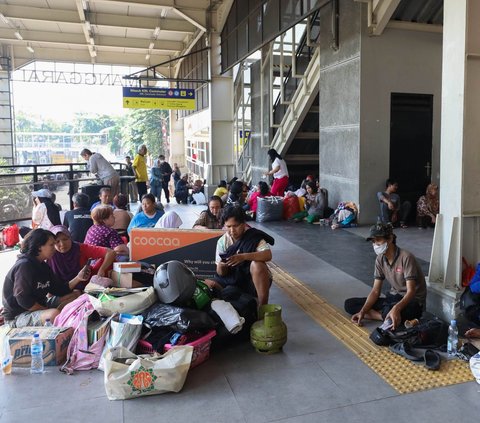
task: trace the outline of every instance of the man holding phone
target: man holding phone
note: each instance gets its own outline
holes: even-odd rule
[[[232,206],[224,209],[222,219],[227,232],[218,240],[216,252],[217,276],[212,280],[206,280],[205,283],[212,288],[221,289],[228,285],[235,285],[243,291],[258,297],[259,305],[267,304],[271,282],[271,275],[266,263],[272,259],[272,255],[269,245],[273,245],[274,239],[264,232],[247,226],[245,211],[239,206]]]

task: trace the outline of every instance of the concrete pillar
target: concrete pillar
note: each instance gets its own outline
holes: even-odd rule
[[[455,305],[461,286],[461,263],[462,256],[472,263],[477,263],[480,258],[480,173],[478,169],[480,158],[480,144],[477,139],[480,128],[480,122],[477,115],[480,105],[480,30],[478,23],[480,16],[480,2],[473,0],[444,0],[443,56],[441,144],[440,157],[440,215],[436,227],[429,276],[432,287],[438,291],[442,298],[439,308],[447,318],[456,314]]]
[[[183,121],[176,118],[177,113],[174,109],[170,113],[170,156],[168,160],[173,167],[173,163],[177,163],[181,169],[185,170],[185,151],[184,132]]]
[[[10,62],[10,58],[4,54],[0,58],[0,156],[5,162],[4,164],[15,164],[14,150],[13,121],[12,88],[10,77],[11,67]]]

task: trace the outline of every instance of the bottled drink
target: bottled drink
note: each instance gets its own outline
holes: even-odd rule
[[[12,370],[12,357],[10,351],[10,349],[9,338],[7,334],[4,339],[4,348],[1,366],[3,374],[7,375],[11,374]]]
[[[46,319],[44,326],[47,327],[52,327],[53,325],[50,319]]]
[[[41,339],[39,333],[35,333],[32,339],[31,348],[31,374],[43,373],[44,369],[43,354],[43,344]]]
[[[456,324],[456,320],[451,320],[451,323],[448,329],[447,351],[449,357],[453,357],[455,356],[457,352],[458,342],[458,329]]]

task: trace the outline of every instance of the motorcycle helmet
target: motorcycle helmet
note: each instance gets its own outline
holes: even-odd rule
[[[193,296],[196,286],[197,279],[192,271],[181,262],[174,260],[161,264],[157,269],[154,276],[153,285],[159,299],[162,303],[167,304],[175,303],[180,305],[188,302]]]

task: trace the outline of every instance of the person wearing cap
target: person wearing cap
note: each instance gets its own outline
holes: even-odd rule
[[[20,253],[16,262],[6,275],[3,287],[3,315],[6,323],[12,327],[43,326],[49,318],[52,322],[63,307],[81,294],[76,288],[90,277],[90,271],[87,267],[81,268],[76,272],[72,272],[68,280],[61,281],[45,261],[51,259],[55,253],[55,238],[52,232],[39,228],[29,232],[22,241]]]
[[[388,323],[394,331],[403,321],[421,317],[425,309],[427,293],[425,279],[421,268],[413,254],[396,246],[396,236],[393,232],[391,225],[378,223],[370,228],[370,235],[366,240],[372,242],[373,248],[377,256],[375,263],[374,280],[372,289],[367,298],[350,298],[346,300],[344,305],[346,312],[352,315],[351,321],[361,327],[364,319],[389,321]],[[389,283],[391,288],[385,297],[381,297],[382,287],[385,278]]]
[[[52,195],[48,189],[41,189],[37,191],[33,191],[32,194],[34,205],[32,212],[32,229],[41,228],[48,230],[53,226],[61,224],[60,214],[58,209],[52,201],[51,199]],[[20,234],[23,238],[32,230],[27,227],[22,227],[20,230]]]
[[[91,266],[89,277],[84,279],[76,288],[83,290],[92,275],[106,276],[113,263],[116,259],[116,254],[112,249],[98,246],[90,245],[73,241],[69,231],[64,225],[58,225],[51,228],[51,231],[55,237],[55,254],[47,260],[47,264],[50,266],[57,278],[64,282],[68,282],[70,280],[84,268],[87,263],[88,259],[93,259]]]
[[[101,180],[104,185],[109,185],[111,188],[111,193],[112,197],[116,195],[119,192],[120,178],[118,174],[111,164],[99,153],[95,153],[86,148],[81,151],[80,155],[88,164],[88,168],[90,173],[94,174]]]

